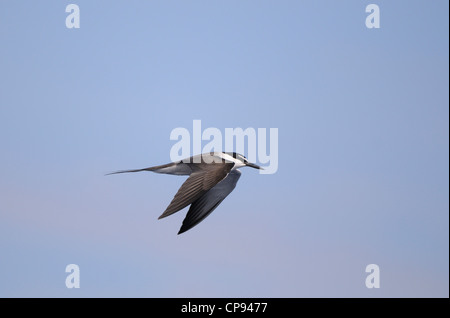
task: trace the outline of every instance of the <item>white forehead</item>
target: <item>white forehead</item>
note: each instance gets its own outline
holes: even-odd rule
[[[225,160],[237,163],[242,163],[244,161],[245,157],[239,154],[237,154],[237,158],[235,158],[231,155],[227,153],[214,153],[219,157],[225,159]]]

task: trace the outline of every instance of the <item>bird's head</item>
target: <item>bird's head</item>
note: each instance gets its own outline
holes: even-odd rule
[[[241,163],[241,166],[246,166],[251,167],[257,169],[264,170],[263,168],[255,164],[248,162],[247,158],[244,155],[234,152],[230,153],[227,154],[231,155],[235,159]]]

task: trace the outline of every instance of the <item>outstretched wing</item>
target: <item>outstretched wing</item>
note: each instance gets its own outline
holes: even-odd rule
[[[239,170],[234,170],[229,173],[227,177],[218,183],[216,185],[193,202],[185,218],[178,234],[180,234],[190,229],[199,223],[203,220],[232,192],[236,185],[240,177],[241,173]]]
[[[202,169],[194,172],[188,178],[182,185],[165,211],[159,218],[160,219],[168,216],[180,210],[194,202],[226,177],[230,172],[234,165],[234,163],[213,163],[205,165],[202,165]]]

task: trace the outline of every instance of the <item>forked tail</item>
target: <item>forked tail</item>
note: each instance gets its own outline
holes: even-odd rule
[[[128,170],[122,170],[105,174],[108,175],[124,173],[138,172],[145,171],[151,171],[159,173],[171,173],[166,171],[167,170],[171,170],[170,168],[175,166],[175,163],[170,163],[168,164],[157,166],[140,169]]]
[[[144,169],[140,169],[130,170],[122,170],[109,173],[105,174],[105,176],[107,175],[118,174],[122,173],[137,172],[146,171],[148,168]]]

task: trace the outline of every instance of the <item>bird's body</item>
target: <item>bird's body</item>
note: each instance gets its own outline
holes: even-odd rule
[[[110,174],[146,171],[150,171],[158,173],[177,175],[189,175],[188,179],[184,182],[169,205],[159,219],[166,217],[184,208],[189,205],[191,205],[178,235],[190,229],[199,223],[209,215],[234,189],[241,174],[238,168],[248,166],[259,169],[263,168],[248,162],[244,156],[236,153],[216,152],[193,156],[177,162],[142,169],[118,171]]]

